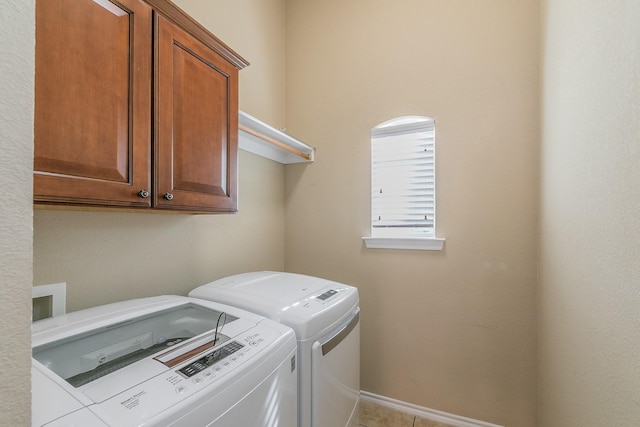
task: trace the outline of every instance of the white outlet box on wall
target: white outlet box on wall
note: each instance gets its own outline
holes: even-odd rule
[[[52,284],[36,286],[32,287],[32,300],[33,304],[32,309],[32,321],[34,321],[46,318],[63,314],[66,312],[66,282]]]

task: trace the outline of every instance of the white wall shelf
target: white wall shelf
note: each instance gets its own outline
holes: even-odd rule
[[[257,155],[285,164],[312,162],[314,159],[315,149],[309,146],[297,139],[239,110],[239,148]]]

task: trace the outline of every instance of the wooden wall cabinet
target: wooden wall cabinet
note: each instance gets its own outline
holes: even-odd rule
[[[36,79],[34,181],[34,201],[39,204],[160,209],[199,212],[235,212],[237,206],[238,71],[249,64],[170,2],[165,0],[119,0],[116,4],[106,0],[36,0]]]

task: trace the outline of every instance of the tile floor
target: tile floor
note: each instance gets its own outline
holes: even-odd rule
[[[425,419],[406,413],[398,411],[361,400],[359,404],[360,427],[451,427],[449,425]]]

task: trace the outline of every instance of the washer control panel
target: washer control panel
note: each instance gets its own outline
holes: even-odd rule
[[[197,374],[207,368],[244,348],[244,345],[236,341],[232,341],[217,349],[207,354],[186,366],[183,367],[177,371],[187,378],[189,378]]]

